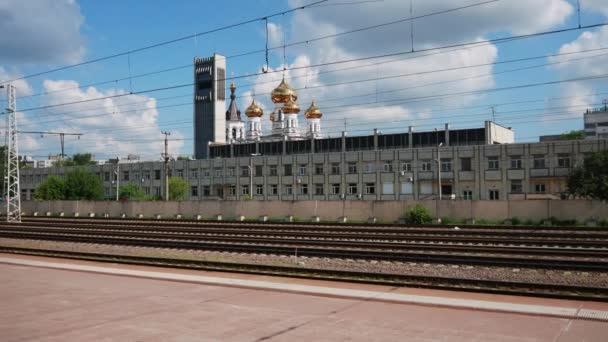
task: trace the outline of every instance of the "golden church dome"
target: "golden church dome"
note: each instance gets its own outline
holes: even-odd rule
[[[282,79],[281,83],[272,91],[271,95],[271,99],[273,103],[285,103],[289,101],[289,100],[296,101],[298,97],[296,92],[286,83],[284,79]]]
[[[305,117],[308,119],[320,119],[322,116],[323,115],[319,108],[316,105],[315,101],[313,100],[310,106],[306,111],[305,113]]]
[[[261,107],[255,102],[255,99],[253,99],[253,100],[249,107],[246,109],[245,114],[249,117],[251,118],[256,117],[260,117],[263,115],[263,111]]]
[[[299,105],[294,101],[295,100],[290,99],[282,106],[281,111],[285,114],[295,114],[299,113],[300,109]]]

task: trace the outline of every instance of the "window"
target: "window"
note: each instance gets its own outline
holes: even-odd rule
[[[271,184],[270,187],[270,195],[278,195],[278,185],[276,184]]]
[[[283,190],[283,194],[286,195],[292,195],[293,193],[293,188],[291,184],[286,184],[288,185],[284,185]]]
[[[159,186],[155,186],[154,189],[154,193],[155,197],[160,198],[161,196],[161,187]]]
[[[401,163],[401,171],[407,172],[411,172],[412,170],[412,166],[410,161],[406,161]]]
[[[161,178],[161,170],[154,170],[155,174],[155,180],[160,180]]]
[[[322,163],[319,163],[315,164],[315,173],[316,175],[320,175],[324,173],[324,165]]]
[[[365,186],[365,193],[368,194],[375,194],[375,183],[366,183]]]
[[[540,194],[544,194],[546,189],[545,184],[543,183],[539,183],[534,185],[534,189],[535,193]]]
[[[140,176],[140,175],[139,171],[134,171],[132,175],[132,180],[137,181],[141,181]]]
[[[348,186],[348,193],[351,194],[356,194],[358,193],[357,188],[357,184],[355,183],[349,183]]]
[[[235,167],[230,167],[226,168],[226,176],[230,177],[235,176]]]
[[[110,180],[110,172],[104,172],[104,181],[109,182]]]
[[[349,174],[353,174],[357,173],[357,163],[355,162],[349,162],[348,165],[348,172]]]
[[[433,194],[433,184],[430,182],[421,182],[420,185],[420,194],[423,195],[429,195]]]
[[[145,180],[149,180],[151,179],[151,175],[149,170],[144,170],[146,171],[142,171],[142,179]]]
[[[411,182],[403,182],[405,183],[401,183],[401,194],[413,194],[413,183]]]
[[[331,173],[334,174],[340,174],[340,163],[332,163],[331,166]]]
[[[341,185],[339,183],[335,183],[331,185],[332,190],[332,194],[336,195],[341,193]]]
[[[307,165],[305,164],[300,164],[298,168],[298,175],[306,175],[307,171]]]
[[[208,168],[204,168],[203,167],[202,172],[203,177],[209,177],[210,175],[210,170]]]
[[[196,169],[190,169],[189,176],[194,179],[198,178],[198,169],[194,168]]]
[[[488,170],[498,170],[499,168],[499,161],[498,157],[488,157]]]
[[[375,163],[373,162],[369,162],[365,164],[365,167],[364,172],[367,173],[375,173]]]
[[[215,171],[214,173],[216,177],[222,177],[223,171],[222,173],[222,168],[218,167],[214,169],[216,170]]]
[[[269,175],[272,176],[277,176],[278,174],[277,165],[269,165]]]
[[[249,166],[241,166],[240,169],[240,173],[242,177],[246,177],[250,176],[250,170]]]
[[[465,158],[462,158],[460,159],[461,163],[461,171],[472,171],[472,165],[471,158],[467,158],[469,157]]]
[[[124,181],[128,181],[129,179],[129,171],[123,171],[122,174],[123,175],[122,180]]]
[[[394,194],[394,183],[390,182],[384,182],[382,185],[382,194],[390,195]]]
[[[442,157],[441,162],[441,172],[451,172],[452,170],[452,164],[451,159],[443,159]]]
[[[291,176],[292,174],[292,164],[285,164],[284,167],[284,175],[287,176]]]
[[[319,184],[315,184],[315,195],[323,195],[324,193],[324,187],[322,183],[317,183]]]
[[[111,195],[111,189],[107,187],[103,189],[105,190],[105,196],[108,197]]]
[[[522,169],[522,163],[521,156],[511,156],[510,164],[510,168],[513,169]]]
[[[535,155],[533,158],[533,168],[538,169],[546,168],[545,167],[545,159],[543,155]]]
[[[259,176],[257,177],[263,176],[263,165],[256,165],[255,168],[255,176]]]
[[[234,185],[230,185],[228,188],[228,194],[231,196],[235,196],[236,194],[236,186]]]
[[[299,194],[302,195],[308,195],[308,184],[304,183],[299,185]]]
[[[263,186],[264,185],[258,184],[255,186],[256,190],[255,190],[256,195],[264,195]]]
[[[180,178],[183,178],[184,176],[184,170],[182,169],[177,169],[176,172],[176,176]]]
[[[514,194],[518,194],[523,193],[523,189],[522,182],[521,180],[513,180],[511,181],[510,192]]]
[[[249,185],[241,185],[241,194],[244,195],[249,195],[250,192]]]
[[[432,170],[431,166],[431,162],[427,160],[421,162],[421,170],[424,171],[430,171]]]
[[[209,185],[205,185],[204,187],[203,185],[203,196],[205,197],[209,197],[211,193],[211,189]]]
[[[472,191],[470,190],[464,190],[463,193],[463,199],[466,200],[472,200]]]
[[[564,155],[560,154],[559,156],[558,154],[558,167],[565,168],[569,168],[570,166],[570,156],[568,155]]]
[[[392,161],[384,161],[383,164],[383,172],[393,172]]]
[[[191,186],[191,197],[198,197],[198,186]]]
[[[499,200],[499,191],[497,190],[489,190],[489,199],[492,200]]]
[[[150,195],[150,187],[144,187],[143,189],[145,194],[148,196]]]

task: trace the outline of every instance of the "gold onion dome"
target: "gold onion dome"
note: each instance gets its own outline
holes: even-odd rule
[[[295,114],[299,113],[300,109],[299,105],[293,100],[290,99],[282,106],[281,111],[285,114]]]
[[[270,114],[269,118],[271,122],[274,122],[276,119],[276,115],[274,111]]]
[[[308,119],[320,119],[322,116],[323,115],[319,108],[316,105],[315,101],[313,100],[310,106],[306,111],[305,113],[305,117]]]
[[[253,117],[260,117],[263,115],[263,111],[261,107],[255,102],[255,100],[254,98],[252,102],[250,105],[246,110],[245,113],[248,117],[252,118]]]
[[[282,79],[281,83],[272,91],[271,95],[271,99],[273,103],[285,103],[290,100],[297,101],[298,96],[296,92],[286,83],[284,79]]]

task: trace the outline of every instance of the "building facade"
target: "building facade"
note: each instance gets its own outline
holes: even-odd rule
[[[566,190],[566,179],[571,169],[582,162],[587,154],[608,148],[608,140],[588,140],[510,144],[448,144],[408,148],[379,147],[383,140],[378,133],[370,137],[372,147],[367,149],[354,149],[346,145],[343,135],[337,151],[304,153],[284,153],[254,156],[247,155],[199,160],[171,161],[170,175],[187,179],[191,186],[188,199],[193,200],[213,199],[240,200],[251,197],[255,200],[375,200],[436,199],[440,189],[444,199],[481,200],[496,200],[532,198],[559,198]],[[120,164],[120,184],[137,183],[151,196],[161,197],[164,192],[163,162],[137,162]],[[38,184],[50,175],[64,175],[69,168],[23,169],[21,175],[21,187],[24,200],[31,199]],[[103,181],[105,196],[109,199],[115,198],[115,165],[108,164],[87,167]]]
[[[210,142],[222,143],[226,142],[226,118],[222,115],[216,115],[225,111],[226,105],[226,57],[216,54],[211,57],[199,58],[194,58],[194,104],[193,108],[194,150],[194,157],[197,159],[207,158],[207,147]]]
[[[584,113],[584,123],[585,139],[608,139],[608,103],[603,106],[604,107],[588,110]]]

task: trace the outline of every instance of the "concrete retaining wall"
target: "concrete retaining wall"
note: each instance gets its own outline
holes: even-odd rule
[[[32,215],[36,212],[41,216],[49,212],[54,216],[62,212],[69,217],[78,212],[80,216],[88,216],[90,212],[102,217],[105,213],[112,217],[119,217],[124,214],[128,217],[137,217],[142,214],[146,219],[160,215],[164,218],[171,218],[180,213],[185,218],[192,218],[198,215],[205,219],[214,218],[219,215],[228,220],[243,216],[247,219],[257,219],[261,216],[266,216],[270,219],[283,219],[288,216],[301,220],[309,220],[316,216],[325,221],[335,221],[342,217],[347,217],[349,221],[365,221],[371,217],[376,217],[381,222],[396,222],[411,207],[420,204],[426,207],[433,217],[438,217],[462,220],[479,219],[498,221],[512,218],[540,220],[552,217],[562,220],[575,220],[582,222],[592,219],[597,220],[608,220],[608,203],[583,200],[526,200],[492,201],[410,201],[197,201],[163,202],[67,201],[22,201],[22,210],[27,215]]]

